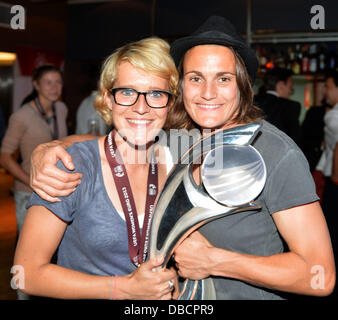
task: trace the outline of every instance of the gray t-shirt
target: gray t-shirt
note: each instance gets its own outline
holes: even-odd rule
[[[199,230],[211,243],[217,247],[226,249],[241,253],[251,254],[261,256],[267,256],[285,251],[284,245],[272,217],[273,213],[286,209],[316,201],[318,198],[308,164],[303,154],[294,142],[285,134],[264,120],[261,133],[252,144],[261,154],[265,162],[267,170],[267,178],[265,187],[256,201],[263,207],[260,211],[246,211],[218,219],[203,226]],[[245,282],[228,278],[213,277],[217,298],[222,300],[229,299],[237,300],[242,299],[281,299],[280,293],[270,290],[256,287]]]
[[[40,205],[45,207],[68,224],[58,250],[58,258],[57,263],[62,266],[89,274],[102,275],[121,275],[128,274],[136,269],[130,260],[128,248],[128,240],[126,224],[114,207],[106,191],[103,179],[97,139],[74,144],[67,150],[72,157],[77,172],[83,173],[81,184],[77,188],[69,197],[61,197],[62,202],[52,203],[41,199],[35,192],[27,206]],[[59,160],[57,167],[66,170]]]

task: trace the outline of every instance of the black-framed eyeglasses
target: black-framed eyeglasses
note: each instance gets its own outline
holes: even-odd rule
[[[167,107],[173,95],[169,92],[161,90],[152,90],[145,92],[140,92],[134,89],[130,88],[112,88],[108,90],[113,96],[116,104],[124,106],[132,106],[137,102],[140,95],[144,95],[147,105],[152,108],[163,108]]]

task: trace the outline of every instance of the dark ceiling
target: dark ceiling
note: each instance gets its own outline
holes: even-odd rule
[[[247,0],[169,0],[144,0],[124,1],[120,0],[107,2],[68,5],[68,31],[67,54],[72,57],[81,55],[85,58],[93,57],[93,55],[106,54],[116,47],[128,41],[133,41],[152,34],[165,38],[170,41],[178,37],[189,34],[211,15],[216,14],[226,17],[233,23],[240,32],[245,33],[247,24]],[[338,1],[332,0],[252,0],[252,30],[272,30],[278,32],[288,32],[295,31],[308,32],[312,31],[310,23],[312,16],[310,10],[313,5],[322,5],[325,10],[325,31],[338,30],[338,21],[336,17],[338,12]]]
[[[17,32],[13,35],[6,31],[9,35],[0,46],[11,48],[17,43],[39,45],[38,37],[43,38],[50,48],[66,52],[67,56],[72,59],[99,59],[121,44],[151,35],[156,35],[171,41],[178,37],[189,34],[211,15],[216,14],[226,17],[233,23],[240,32],[245,33],[247,24],[247,0],[115,0],[111,1],[75,0],[64,1],[60,0],[24,0],[19,2],[27,9],[27,29],[24,35]],[[338,12],[338,0],[251,0],[252,6],[252,30],[271,30],[277,32],[288,32],[295,31],[308,32],[312,31],[310,23],[312,16],[310,10],[313,5],[322,5],[325,10],[325,31],[338,31],[338,21],[336,17]],[[8,3],[17,3],[17,0],[4,0]],[[0,30],[0,36],[5,33]]]

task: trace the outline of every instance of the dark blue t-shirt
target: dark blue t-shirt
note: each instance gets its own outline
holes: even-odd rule
[[[61,197],[62,202],[52,203],[41,199],[35,192],[27,206],[40,205],[45,207],[68,224],[59,247],[57,264],[63,266],[89,274],[102,275],[122,275],[131,273],[136,268],[129,259],[127,228],[126,224],[114,207],[106,191],[103,181],[102,171],[97,139],[74,144],[67,150],[71,156],[76,169],[74,171],[83,173],[82,182],[69,197]],[[59,160],[57,167],[66,170]]]

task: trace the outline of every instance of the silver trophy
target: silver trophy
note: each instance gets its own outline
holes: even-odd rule
[[[149,257],[153,258],[160,255],[165,257],[162,267],[166,267],[176,247],[191,233],[206,223],[222,217],[248,210],[258,210],[262,208],[252,201],[261,193],[266,181],[266,167],[263,159],[257,150],[250,145],[258,133],[261,125],[256,123],[241,126],[218,132],[203,139],[194,144],[181,158],[179,162],[171,172],[159,197],[156,206],[151,226],[149,248]],[[212,279],[207,278],[202,280],[192,280],[186,279],[180,291],[179,300],[210,300],[217,299]],[[192,166],[202,158],[203,159],[201,171],[202,183],[199,187],[192,178]]]

